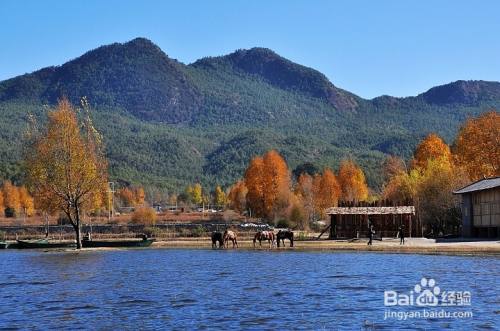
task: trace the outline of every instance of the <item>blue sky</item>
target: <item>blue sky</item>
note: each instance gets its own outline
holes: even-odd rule
[[[5,79],[51,65],[59,65],[101,45],[116,42],[124,42],[139,36],[150,39],[161,47],[168,55],[185,63],[190,63],[201,57],[227,54],[237,49],[258,46],[271,48],[279,54],[294,61],[321,71],[336,85],[366,98],[387,94],[397,96],[417,95],[433,86],[461,79],[500,80],[500,1],[463,1],[455,0],[423,1],[321,1],[268,0],[158,1],[97,0],[75,1],[31,1],[1,0],[0,5],[0,80]]]

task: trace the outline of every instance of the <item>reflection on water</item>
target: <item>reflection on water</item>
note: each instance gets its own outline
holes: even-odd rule
[[[74,328],[97,329],[172,329],[238,329],[406,329],[410,328],[433,329],[499,328],[499,291],[500,259],[496,257],[476,257],[317,252],[221,251],[199,250],[136,250],[59,253],[8,250],[0,252],[0,329],[62,329]],[[473,319],[443,319],[408,321],[384,320],[383,291],[390,289],[407,292],[424,276],[434,278],[443,289],[468,290],[472,292]]]

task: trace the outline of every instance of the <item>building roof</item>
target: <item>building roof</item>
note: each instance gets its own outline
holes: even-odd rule
[[[491,178],[486,178],[472,183],[458,190],[453,192],[455,194],[463,194],[472,192],[485,190],[500,187],[500,177],[493,177]]]
[[[331,207],[326,210],[326,214],[357,215],[370,215],[393,214],[415,214],[415,206],[387,206],[383,207],[379,206],[372,206],[370,207]]]

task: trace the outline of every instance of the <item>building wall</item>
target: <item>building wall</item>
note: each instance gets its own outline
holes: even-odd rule
[[[473,192],[471,196],[472,200],[472,226],[479,228],[500,227],[500,187],[492,189],[477,192]]]
[[[472,225],[472,198],[471,194],[462,194],[462,236],[467,237],[471,237],[473,236]]]

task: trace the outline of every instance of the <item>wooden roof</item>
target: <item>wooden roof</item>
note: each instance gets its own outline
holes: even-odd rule
[[[368,206],[366,207],[331,207],[326,210],[326,214],[347,215],[386,215],[391,214],[395,215],[408,214],[415,214],[415,206]]]

